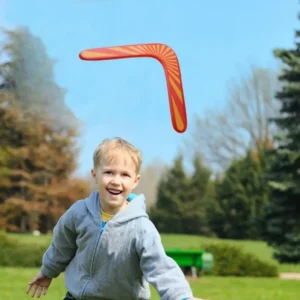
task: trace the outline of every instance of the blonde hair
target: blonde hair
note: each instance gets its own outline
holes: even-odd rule
[[[118,160],[121,156],[128,155],[133,161],[136,167],[136,172],[139,173],[141,167],[142,161],[142,155],[139,149],[135,147],[126,140],[119,137],[115,137],[117,138],[107,139],[103,140],[97,147],[94,152],[93,157],[94,168],[97,168],[104,161],[108,163]]]

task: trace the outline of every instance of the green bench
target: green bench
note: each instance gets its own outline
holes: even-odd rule
[[[197,270],[203,271],[205,272],[209,272],[212,270],[213,266],[213,255],[210,253],[200,250],[191,250],[171,249],[167,249],[166,254],[174,260],[182,269],[186,269],[190,268],[193,277],[197,277]]]

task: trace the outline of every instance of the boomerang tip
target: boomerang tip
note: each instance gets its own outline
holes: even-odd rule
[[[84,50],[79,53],[79,58],[83,60],[87,59],[86,58],[85,54],[86,50]]]

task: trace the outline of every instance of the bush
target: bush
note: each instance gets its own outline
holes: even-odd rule
[[[10,239],[4,232],[0,232],[0,266],[13,267],[40,267],[41,265],[42,257],[46,249],[45,247],[35,245],[33,246],[29,245],[25,245],[17,241]]]
[[[207,244],[200,247],[205,250],[212,253],[214,257],[214,266],[212,272],[213,275],[219,276],[223,276],[264,277],[278,277],[279,273],[277,265],[273,263],[264,261],[254,255],[250,253],[245,252],[242,248],[235,246],[227,244]]]
[[[0,247],[1,245],[0,249],[2,249],[2,247],[8,246],[12,246],[14,243],[7,235],[4,231],[0,231]]]

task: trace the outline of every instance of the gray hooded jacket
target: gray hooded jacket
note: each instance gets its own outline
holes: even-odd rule
[[[40,271],[47,277],[54,278],[65,271],[65,285],[69,292],[78,300],[89,300],[112,299],[121,300],[150,299],[149,283],[155,287],[162,300],[181,300],[193,297],[191,289],[182,272],[174,260],[167,256],[161,243],[160,235],[146,213],[145,199],[143,195],[138,196],[123,210],[114,216],[108,223],[102,233],[101,226],[100,201],[98,191],[93,191],[87,199],[80,200],[73,204],[59,220],[54,229],[52,243],[43,256],[43,264]]]

